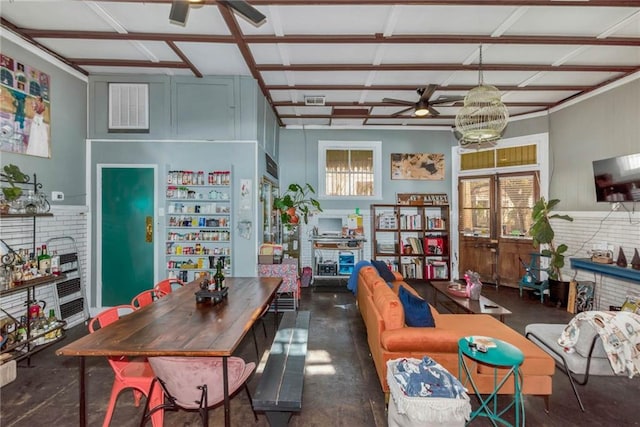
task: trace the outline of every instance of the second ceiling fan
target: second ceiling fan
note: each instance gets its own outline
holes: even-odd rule
[[[428,115],[437,116],[440,114],[433,106],[434,105],[448,104],[463,100],[465,98],[460,96],[452,97],[441,97],[435,100],[431,101],[429,99],[437,89],[437,85],[431,84],[423,88],[419,88],[415,91],[420,95],[419,101],[415,102],[408,101],[390,98],[383,98],[382,102],[406,106],[408,107],[392,114],[391,117],[397,117],[410,110],[414,110],[413,115],[420,117],[423,117]]]

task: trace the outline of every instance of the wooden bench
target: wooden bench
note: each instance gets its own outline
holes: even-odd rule
[[[285,312],[283,316],[276,334],[266,363],[253,398],[253,406],[255,411],[264,411],[269,423],[273,427],[287,425],[293,412],[299,412],[302,407],[302,395],[310,316],[310,311],[300,311],[296,312]]]

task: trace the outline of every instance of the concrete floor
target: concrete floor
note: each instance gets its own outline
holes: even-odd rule
[[[292,417],[289,426],[387,426],[384,398],[367,346],[364,326],[350,293],[326,289],[321,292],[306,287],[302,293],[300,309],[311,311],[311,320],[302,412]],[[78,425],[78,362],[76,358],[56,356],[52,347],[32,356],[30,368],[21,361],[17,380],[1,389],[0,425],[4,427],[30,426],[51,426],[62,427]],[[640,424],[636,405],[640,396],[640,381],[623,377],[592,377],[587,385],[579,388],[587,412],[581,412],[565,375],[558,371],[554,377],[554,392],[551,398],[551,413],[545,414],[542,397],[525,396],[526,423],[531,426],[628,426]],[[529,322],[566,323],[572,316],[562,309],[542,304],[536,299],[518,296],[518,290],[503,287],[497,290],[491,286],[484,286],[483,294],[511,310],[513,314],[506,319],[507,324],[522,333]],[[87,358],[88,386],[88,424],[95,427],[102,424],[114,375],[103,357]],[[241,392],[231,401],[232,426],[268,426],[265,415],[259,414],[259,420],[255,422],[245,393]],[[119,397],[111,426],[137,426],[143,409],[134,407],[131,392],[123,392]],[[165,426],[200,426],[197,414],[180,412],[166,414]],[[268,336],[264,337],[261,326],[256,330],[260,352],[267,350],[273,338],[273,315],[268,313],[266,321]],[[251,333],[239,347],[238,355],[249,361],[257,361]],[[86,333],[86,326],[80,325],[69,330],[67,336],[58,346],[68,343]],[[224,414],[220,407],[210,412],[210,426],[223,426]],[[426,284],[414,285],[424,297],[431,301],[432,289]],[[258,372],[249,381],[249,390],[254,391],[259,376]],[[485,420],[473,421],[472,426],[490,425]]]

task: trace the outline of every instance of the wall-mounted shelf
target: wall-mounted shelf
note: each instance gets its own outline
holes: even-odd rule
[[[629,268],[620,267],[614,264],[603,264],[594,262],[587,258],[571,258],[570,261],[571,268],[579,270],[583,270],[601,274],[620,279],[637,283],[640,283],[640,270],[636,270]]]

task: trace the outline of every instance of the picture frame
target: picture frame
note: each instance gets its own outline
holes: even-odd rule
[[[391,180],[444,180],[445,174],[445,155],[442,153],[393,153],[390,155],[391,165]]]

